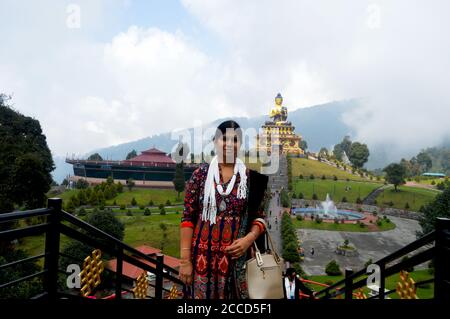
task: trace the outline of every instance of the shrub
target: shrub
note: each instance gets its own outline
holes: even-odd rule
[[[145,205],[139,205],[139,209],[142,210],[146,209],[145,208]]]
[[[115,206],[117,206],[117,203],[115,199],[113,202],[114,207]]]
[[[325,271],[327,275],[332,276],[338,276],[342,275],[342,272],[338,264],[335,260],[331,260],[326,266]]]
[[[304,196],[302,192],[301,191],[298,195],[298,199],[304,199]]]
[[[362,201],[360,197],[357,197],[356,202],[356,204],[362,204]]]
[[[144,213],[145,216],[150,216],[151,214],[151,212],[149,208],[145,208]]]
[[[409,204],[407,201],[405,204],[405,208],[406,210],[410,208]]]
[[[298,198],[296,197],[298,196],[294,193],[296,192],[293,192],[292,197],[294,199]]]
[[[299,176],[299,179],[304,179],[304,177],[301,173]]]
[[[298,221],[302,221],[303,220],[303,216],[301,215],[297,215],[296,218]]]
[[[431,185],[435,185],[436,184],[434,180],[432,180]]]
[[[377,222],[377,226],[382,226],[382,223],[379,219]]]
[[[159,204],[158,208],[160,209],[160,210],[164,208],[164,204],[160,203],[162,204]]]
[[[341,201],[341,202],[345,203],[348,202],[347,198],[344,196]]]
[[[125,204],[121,204],[120,206],[120,210],[125,210],[126,206]]]
[[[169,200],[166,201],[166,206],[171,206],[171,201]]]
[[[126,214],[128,216],[133,216],[132,212],[129,208]]]
[[[313,179],[315,178],[313,174],[311,174],[310,177],[311,180],[315,180]]]
[[[135,198],[133,197],[131,201],[131,205],[134,206],[138,205],[137,204],[137,202]]]
[[[163,206],[160,210],[160,214],[162,215],[166,215],[166,212],[164,207]]]
[[[338,179],[336,175],[335,174],[333,178],[335,182],[336,181],[338,180]]]
[[[154,206],[154,204],[152,200],[149,201],[149,206]]]
[[[326,180],[326,176],[324,175],[323,174],[321,179],[323,180]]]
[[[84,208],[80,208],[78,212],[78,215],[81,216],[86,216],[86,210]]]
[[[395,206],[394,205],[394,202],[392,201],[391,201],[387,204],[391,207]]]
[[[313,201],[314,200],[318,200],[318,197],[316,193],[315,192],[312,196]]]

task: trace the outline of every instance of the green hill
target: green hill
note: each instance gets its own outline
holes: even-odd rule
[[[440,191],[428,189],[415,187],[401,186],[398,187],[399,191],[395,193],[393,185],[389,187],[379,194],[376,199],[379,206],[389,206],[389,204],[392,200],[393,205],[392,207],[400,209],[404,209],[407,202],[409,206],[408,210],[415,211],[419,211],[420,207],[434,200],[435,197]]]
[[[355,175],[350,172],[344,171],[333,166],[314,160],[303,158],[292,158],[292,175],[294,178],[303,175],[304,178],[308,178],[312,174],[317,178],[321,178],[324,174],[327,179],[331,179],[335,176],[340,180],[344,180],[348,179],[354,181],[370,181],[370,179],[364,178],[358,175]]]

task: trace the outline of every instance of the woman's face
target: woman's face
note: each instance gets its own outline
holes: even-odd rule
[[[216,138],[214,142],[217,156],[220,163],[234,163],[241,145],[238,135],[235,130],[231,129],[227,129],[225,134],[220,134]]]

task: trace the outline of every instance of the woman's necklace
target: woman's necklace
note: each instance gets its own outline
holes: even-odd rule
[[[226,210],[226,207],[225,196],[228,196],[231,192],[234,186],[236,179],[237,170],[237,166],[235,163],[234,169],[234,173],[228,184],[226,191],[223,190],[223,186],[220,183],[220,178],[219,176],[219,181],[216,180],[216,184],[217,184],[216,188],[218,192],[222,197],[221,201],[219,205],[219,210],[222,212]]]

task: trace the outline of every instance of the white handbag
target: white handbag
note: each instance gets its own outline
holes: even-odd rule
[[[255,257],[250,259],[246,263],[246,276],[249,299],[280,299],[284,298],[282,269],[284,264],[283,259],[277,254],[270,235],[266,227],[266,234],[268,237],[270,245],[270,253],[261,253],[254,241],[255,253]],[[264,219],[256,219],[261,222],[266,226]]]

